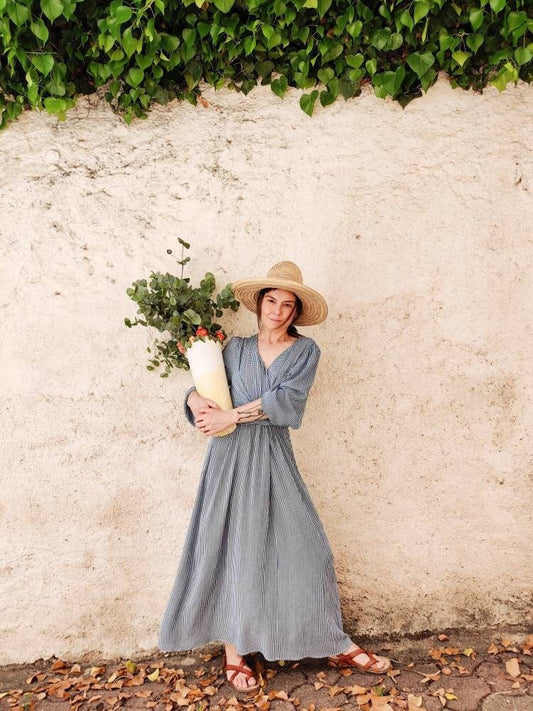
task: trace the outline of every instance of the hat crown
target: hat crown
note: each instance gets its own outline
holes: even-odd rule
[[[303,279],[301,271],[297,265],[290,261],[283,261],[274,265],[268,272],[267,277],[273,279],[278,279],[303,284]]]

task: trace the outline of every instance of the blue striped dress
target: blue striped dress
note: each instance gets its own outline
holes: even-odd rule
[[[223,641],[234,645],[241,655],[259,651],[269,660],[323,657],[344,652],[352,641],[343,631],[337,585],[331,550],[319,518],[297,468],[288,429],[300,427],[308,394],[314,379],[321,351],[311,338],[300,337],[266,368],[259,354],[257,335],[247,338],[232,337],[224,351],[224,360],[234,406],[243,405],[260,397],[267,420],[241,424],[228,436],[210,438],[197,495],[178,571],[161,625],[158,646],[163,651],[179,651],[196,648],[212,641]],[[185,406],[187,417],[194,424],[192,412]]]

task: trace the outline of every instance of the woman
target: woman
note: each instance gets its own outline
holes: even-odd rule
[[[303,284],[300,269],[291,262],[277,263],[265,278],[241,280],[232,285],[236,296],[246,308],[258,314],[259,333],[249,338],[232,337],[223,353],[234,409],[225,412],[192,389],[187,393],[185,411],[190,422],[209,437],[237,424],[232,434],[210,440],[180,566],[161,626],[159,646],[162,650],[186,650],[217,640],[225,643],[225,672],[236,689],[247,692],[258,688],[258,682],[243,656],[258,650],[268,660],[327,656],[330,666],[348,666],[384,675],[391,666],[389,659],[377,657],[354,644],[343,631],[337,587],[330,547],[311,499],[297,469],[287,428],[299,428],[321,352],[313,340],[300,335],[294,326],[318,324],[327,317],[327,304],[320,294]]]

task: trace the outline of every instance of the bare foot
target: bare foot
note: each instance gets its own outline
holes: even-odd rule
[[[353,666],[351,667],[358,668],[362,671],[367,671],[373,673],[386,673],[392,666],[390,660],[385,657],[376,655],[371,652],[372,657],[363,649],[353,642],[350,647],[341,655],[334,655],[329,658],[333,663],[338,662],[340,666]],[[345,655],[350,655],[351,661],[341,659]],[[351,654],[359,650],[359,654]]]
[[[256,688],[258,683],[256,679],[251,673],[251,669],[245,662],[243,656],[238,654],[235,647],[233,645],[225,644],[226,662],[225,661],[227,679],[232,683],[235,688],[245,691],[248,689]],[[233,666],[242,667],[248,671],[250,675],[231,668]],[[228,665],[230,668],[226,669]]]

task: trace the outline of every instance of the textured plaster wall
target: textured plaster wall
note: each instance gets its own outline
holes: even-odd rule
[[[297,459],[328,533],[335,556],[347,628],[354,633],[413,632],[450,626],[522,622],[531,617],[531,562],[533,207],[533,89],[522,84],[499,95],[492,89],[481,95],[452,90],[442,78],[427,96],[405,107],[366,95],[317,113],[312,121],[300,111],[296,91],[282,102],[264,87],[245,97],[229,92],[206,92],[208,107],[172,104],[128,128],[95,98],[83,100],[64,124],[37,113],[27,114],[0,137],[2,368],[2,492],[0,502],[0,663],[27,661],[41,656],[130,655],[155,648],[159,624],[176,571],[205,448],[205,440],[186,423],[181,410],[189,373],[175,373],[166,382],[145,369],[145,346],[152,341],[145,329],[126,330],[122,319],[135,311],[124,290],[134,279],[175,266],[165,252],[180,236],[192,242],[190,276],[211,268],[220,283],[265,272],[275,260],[292,259],[301,264],[305,279],[327,297],[331,315],[325,325],[306,330],[322,346],[322,359],[302,429],[293,434]],[[239,334],[253,333],[254,318],[244,311],[227,323]]]

